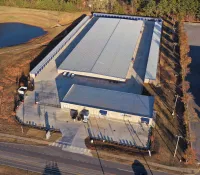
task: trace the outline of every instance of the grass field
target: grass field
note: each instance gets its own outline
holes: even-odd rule
[[[89,12],[79,12],[71,13],[51,11],[30,9],[17,8],[13,7],[8,7],[0,6],[0,23],[9,22],[18,22],[32,25],[40,27],[47,31],[46,35],[36,38],[24,44],[19,45],[0,49],[0,113],[0,132],[9,134],[18,135],[29,137],[35,135],[30,133],[29,128],[24,127],[24,135],[21,134],[21,127],[11,116],[15,116],[14,109],[14,96],[16,92],[16,78],[21,76],[22,72],[28,75],[30,68],[30,63],[37,58],[37,59],[41,60],[67,33],[66,29],[69,30],[67,27],[71,25],[74,20],[85,14]],[[44,130],[43,133],[44,136]]]

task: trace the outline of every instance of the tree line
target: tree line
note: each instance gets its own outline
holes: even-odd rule
[[[197,114],[194,106],[195,102],[194,101],[194,97],[190,91],[189,92],[190,87],[190,83],[186,80],[187,75],[190,73],[190,69],[189,66],[192,60],[192,58],[188,56],[189,51],[190,51],[188,43],[188,37],[185,31],[183,22],[180,22],[178,26],[179,44],[180,65],[181,67],[182,91],[183,95],[182,97],[182,101],[184,104],[185,111],[184,112],[184,123],[186,130],[186,140],[187,138],[188,142],[192,142],[196,140],[196,136],[194,132],[191,130],[189,122],[199,122],[198,114]],[[191,145],[189,144],[188,143],[188,148],[186,149],[185,154],[186,163],[189,164],[194,164],[196,160],[196,151],[192,149]]]
[[[149,16],[159,17],[170,16],[173,18],[189,20],[192,19],[192,20],[200,18],[200,0],[100,0],[92,0],[88,2],[90,2],[92,10],[96,11],[100,11],[114,13],[121,13],[138,15]]]
[[[200,17],[200,0],[0,0],[0,5],[13,6],[28,8],[42,9],[47,10],[67,11],[86,10],[99,11],[109,13],[129,14],[138,15],[149,16],[162,17],[166,15],[174,18],[190,20],[199,19]]]
[[[81,0],[70,0],[66,1],[62,0],[0,0],[0,5],[5,6],[11,6],[25,8],[41,9],[44,10],[62,11],[72,12],[74,11],[78,11],[80,8],[79,7],[81,3]]]
[[[161,17],[166,15],[169,16],[175,16],[179,18],[198,17],[200,17],[199,15],[200,15],[199,11],[200,9],[200,1],[198,0],[147,0],[133,0],[131,1],[132,5],[132,9],[133,7],[135,11],[138,11],[143,13],[148,16],[152,16]]]

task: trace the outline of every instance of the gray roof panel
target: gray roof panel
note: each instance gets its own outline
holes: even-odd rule
[[[128,70],[133,54],[140,32],[143,22],[141,21],[121,20],[120,21],[112,36],[108,42],[106,46],[92,70],[92,72],[97,74],[101,74],[113,77],[124,78],[126,77]]]
[[[142,116],[152,118],[153,111],[154,99],[153,97],[140,95],[131,93],[128,93],[110,90],[79,85],[74,84],[65,96],[62,102],[64,102],[78,105],[91,107],[96,108],[113,111],[119,112],[123,114],[130,114]]]
[[[85,72],[91,72],[91,70],[102,51],[112,33],[119,21],[119,19],[109,20],[105,20],[100,18],[94,25],[81,41],[79,43],[69,55],[63,62],[60,66],[59,69],[76,71]]]
[[[162,22],[155,22],[152,38],[150,49],[147,65],[145,77],[145,79],[154,80],[156,80],[157,69],[159,57],[160,42],[161,38],[162,26]]]
[[[85,72],[103,75],[112,77],[123,78],[125,79],[127,74],[131,59],[137,42],[139,37],[143,21],[134,21],[122,19],[99,18],[92,28],[88,32],[85,36],[63,62],[58,69],[64,70],[68,70],[80,72]]]

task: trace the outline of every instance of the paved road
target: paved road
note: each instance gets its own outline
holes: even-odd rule
[[[24,145],[8,143],[0,143],[0,164],[4,164],[15,167],[26,169],[37,172],[40,172],[48,174],[53,173],[57,175],[72,174],[79,174],[86,175],[91,174],[96,175],[101,174],[99,175],[106,174],[129,175],[134,174],[138,174],[142,172],[146,172],[146,174],[163,175],[168,174],[166,173],[152,171],[152,173],[148,170],[141,166],[130,166],[101,160],[101,167],[98,159],[86,156],[68,152],[65,152],[57,148],[53,147],[36,146]]]
[[[200,105],[200,95],[199,91],[200,87],[200,81],[196,81],[200,78],[200,73],[199,69],[200,65],[200,58],[199,60],[200,54],[200,34],[199,36],[200,28],[200,24],[198,23],[185,23],[185,27],[188,37],[188,39],[190,47],[190,51],[189,55],[192,57],[192,61],[190,65],[189,64],[190,69],[190,73],[191,74],[187,75],[187,81],[191,82],[190,83],[190,87],[189,91],[193,94],[196,105],[197,106],[198,105],[199,107],[196,107],[199,117],[200,119],[200,108],[199,110]],[[192,146],[195,150],[197,153],[197,157],[200,163],[200,122],[190,122],[190,125],[191,129],[195,134],[195,138],[196,138],[194,142],[192,142]]]

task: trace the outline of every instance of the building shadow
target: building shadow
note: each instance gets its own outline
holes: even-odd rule
[[[133,68],[137,74],[139,78],[143,81],[145,77],[147,64],[148,60],[152,38],[154,26],[154,23],[149,21],[148,20],[145,24],[144,28],[140,41],[137,53],[134,60]]]
[[[140,161],[136,160],[135,160],[132,165],[132,169],[135,175],[148,175],[148,174],[144,166]]]
[[[86,15],[84,14],[82,15],[78,18],[69,26],[60,33],[50,41],[44,50],[42,50],[42,52],[35,58],[31,61],[30,66],[30,70],[31,70],[47,55],[48,55],[51,50],[65,37],[68,33],[72,31],[75,26],[76,28],[76,26]]]
[[[44,171],[43,171],[42,175],[62,175],[61,171],[60,171],[58,166],[56,162],[48,162],[45,167]]]

